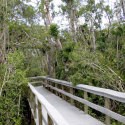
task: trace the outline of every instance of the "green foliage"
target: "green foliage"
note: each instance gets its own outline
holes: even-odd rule
[[[8,56],[8,63],[14,67],[15,69],[15,66],[18,70],[18,68],[22,69],[24,66],[23,62],[24,58],[24,56],[22,52],[18,51],[17,51],[13,53],[9,53]]]
[[[4,77],[4,74],[6,69],[6,65],[2,64],[0,64],[0,88],[1,88]]]
[[[0,98],[0,125],[26,125],[29,123],[25,123],[24,116],[24,111],[26,114],[27,104],[26,102],[27,86],[28,81],[26,77],[44,75],[48,75],[49,63],[53,62],[55,64],[53,67],[53,72],[56,78],[65,80],[70,81],[75,85],[80,84],[78,83],[113,89],[119,91],[125,91],[125,41],[124,43],[125,35],[125,24],[120,22],[112,23],[105,29],[101,30],[102,24],[102,20],[103,12],[105,12],[109,20],[109,22],[113,20],[113,14],[114,10],[111,9],[109,5],[105,5],[103,0],[95,3],[95,0],[86,0],[86,4],[80,5],[80,1],[74,0],[62,0],[66,3],[60,7],[64,13],[70,20],[71,16],[71,9],[74,10],[74,16],[78,17],[84,17],[86,23],[82,25],[76,24],[76,33],[77,43],[73,43],[69,30],[61,30],[61,34],[57,24],[51,24],[49,28],[47,28],[35,22],[41,14],[36,12],[42,12],[43,19],[48,16],[44,6],[45,2],[43,0],[38,9],[29,5],[23,1],[19,0],[9,0],[7,8],[4,0],[0,2],[0,21],[1,25],[0,30],[0,55],[1,51],[5,47],[5,54],[6,56],[4,64],[0,62],[0,88],[3,84],[2,96]],[[56,45],[51,45],[49,39],[53,38],[56,40],[60,38],[62,44],[62,48],[63,49],[59,50],[54,47],[58,44],[57,42]],[[102,105],[104,100],[93,95],[89,97],[89,100]],[[119,112],[124,115],[124,105],[119,105],[119,110],[117,104],[114,104],[117,106],[111,110]],[[92,30],[92,26],[93,24],[94,35],[96,42],[96,49],[94,52],[92,49],[93,41]],[[122,125],[113,120],[111,125]],[[97,117],[91,109],[90,112],[93,116]],[[4,42],[6,39],[6,46],[2,46]],[[51,51],[52,57],[48,58]],[[92,20],[94,21],[90,26],[90,23]],[[102,115],[100,119],[105,119]],[[81,96],[83,94],[79,93],[77,94]],[[50,58],[54,59],[49,62]],[[7,36],[3,37],[2,34]]]
[[[35,15],[35,11],[33,6],[30,6],[26,5],[24,6],[23,7],[23,17],[27,19],[28,19],[29,22],[33,19]]]
[[[28,63],[24,65],[28,68],[27,73],[27,77],[31,77],[35,76],[46,75],[45,71],[43,70],[40,63],[42,62],[38,61],[39,60],[37,59],[41,57],[39,57],[33,57],[29,59],[29,57],[27,61],[27,58],[25,61]],[[36,54],[36,56],[37,56],[37,55]]]
[[[22,112],[20,109],[21,106],[19,105],[21,100],[20,97],[23,98],[24,94],[26,96],[24,93],[28,90],[26,90],[27,82],[28,82],[26,76],[26,70],[24,68],[24,57],[23,53],[19,51],[15,51],[14,53],[9,53],[8,56],[8,66],[6,67],[10,67],[8,69],[9,74],[8,72],[9,79],[7,80],[2,92],[2,96],[0,98],[0,116],[1,125],[8,125],[6,124],[13,125],[21,125],[22,120],[23,116],[24,115],[20,113]],[[5,117],[6,116],[8,117]]]
[[[51,24],[50,26],[50,30],[49,31],[50,35],[54,37],[56,40],[58,37],[59,33],[58,26],[55,24]]]
[[[122,36],[125,32],[125,26],[123,25],[114,24],[112,27],[111,33],[116,36]]]

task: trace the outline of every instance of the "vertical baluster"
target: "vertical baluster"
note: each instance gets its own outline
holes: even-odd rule
[[[48,90],[53,93],[53,90],[49,87],[48,86]],[[52,85],[51,82],[47,82],[49,83],[47,84],[51,86]]]
[[[38,111],[39,121],[39,125],[42,125],[42,106],[40,102],[38,100]]]
[[[58,92],[56,90],[55,94],[58,96]],[[58,86],[55,82],[55,87],[58,88]]]
[[[88,106],[86,105],[84,105],[84,111],[87,115],[88,113]],[[88,94],[85,90],[84,92],[84,99],[87,100],[88,100]]]
[[[34,94],[34,102],[33,100],[34,105],[32,106],[34,106],[33,111],[34,109],[34,119],[38,118],[37,117],[36,110],[36,98]]]
[[[31,119],[30,123],[31,125],[35,125],[34,119],[32,113],[31,114]]]
[[[105,98],[105,108],[110,109],[110,99],[109,98]],[[110,117],[106,115],[105,120],[106,125],[110,125],[110,124],[111,120],[110,122]]]
[[[55,83],[50,83],[50,87],[51,85],[53,88],[54,84]],[[50,88],[52,93],[54,93],[54,90],[51,88]]]
[[[29,88],[29,103],[31,107],[31,111],[30,118],[31,116],[30,121],[31,119],[30,123],[31,125],[35,125],[33,116],[32,112],[33,106],[33,94],[31,90]]]
[[[48,125],[54,125],[52,120],[50,116],[48,114]]]
[[[74,89],[72,88],[70,88],[70,92],[73,96],[74,93]],[[70,99],[70,103],[73,105],[74,105],[74,101],[71,97]]]
[[[48,82],[48,80],[45,80],[45,84],[44,87],[47,88]]]
[[[62,97],[65,101],[66,99],[65,95],[63,95],[62,93]],[[65,91],[63,84],[62,86],[61,86],[63,91]]]
[[[31,92],[30,88],[28,92],[29,97],[28,97],[30,105],[31,103]]]
[[[33,108],[33,94],[31,90],[30,92],[30,103],[32,110]]]
[[[29,100],[30,103],[30,88],[28,86],[28,93],[27,97]]]

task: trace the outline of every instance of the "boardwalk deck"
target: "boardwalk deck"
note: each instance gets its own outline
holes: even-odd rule
[[[45,102],[48,102],[53,108],[55,110],[59,113],[66,122],[67,123],[70,125],[104,125],[104,124],[91,116],[87,114],[85,114],[85,113],[74,106],[62,99],[50,92],[41,86],[37,87],[35,87],[36,91],[43,97],[41,98],[47,101]],[[52,115],[56,115],[58,114],[54,114]],[[44,106],[46,106],[45,104]]]

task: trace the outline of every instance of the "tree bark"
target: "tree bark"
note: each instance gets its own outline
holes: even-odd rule
[[[125,1],[124,0],[120,0],[121,6],[123,11],[123,15],[125,18]]]
[[[50,49],[49,52],[47,52],[46,56],[47,54],[47,59],[46,57],[48,66],[48,71],[47,71],[49,76],[52,77],[54,77],[54,70],[53,55],[54,51],[53,44],[51,40],[51,38],[47,38],[50,45]],[[44,0],[44,9],[45,7],[44,14],[45,14],[44,17],[44,23],[46,27],[46,30],[48,30],[50,25],[51,25],[52,21],[49,9],[49,2],[50,4],[49,0]]]
[[[119,56],[119,40],[117,36],[116,40],[117,38],[117,51],[116,55],[117,61],[117,70],[119,66],[118,62]]]
[[[8,12],[7,14],[8,5],[7,0],[3,0],[5,1],[2,1],[3,7],[4,5],[4,9],[2,11],[3,21],[2,19],[1,24],[2,34],[0,39],[2,44],[0,46],[0,50],[1,48],[0,52],[0,56],[1,60],[0,58],[0,63],[5,63],[6,55],[6,50],[7,42],[9,42],[9,38],[8,33],[9,35],[8,30],[7,20],[8,18]]]
[[[74,5],[73,0],[69,0],[69,4],[68,2],[69,8],[69,12],[70,22],[71,36],[74,42],[77,42],[76,37],[75,23],[75,9]]]
[[[93,19],[91,19],[91,28],[92,36],[93,48],[94,52],[96,49],[96,41],[95,37],[94,24]]]
[[[49,4],[50,2],[47,0],[45,0],[45,5],[46,11],[45,9],[46,16],[45,14],[46,18],[46,25],[49,26],[52,22],[51,15],[50,17]]]

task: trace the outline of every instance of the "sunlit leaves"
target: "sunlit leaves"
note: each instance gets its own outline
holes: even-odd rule
[[[35,11],[33,7],[31,6],[27,6],[26,4],[23,8],[23,14],[24,18],[26,18],[30,21],[29,19],[33,19],[34,15],[35,15]]]
[[[55,24],[51,24],[50,26],[50,30],[49,31],[50,35],[57,39],[57,38],[59,34],[58,26]]]

